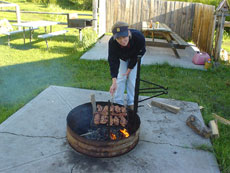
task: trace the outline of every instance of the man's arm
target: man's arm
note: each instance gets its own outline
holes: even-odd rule
[[[108,54],[109,52],[108,59],[108,60],[110,68],[110,73],[112,78],[117,78],[119,68],[120,62],[118,55],[117,55],[115,46],[113,42],[114,41],[110,39],[109,44],[109,49]]]
[[[112,84],[110,88],[110,94],[113,96],[117,88],[117,83],[116,82],[117,78],[112,78]]]

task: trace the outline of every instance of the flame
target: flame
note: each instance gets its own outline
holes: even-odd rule
[[[124,136],[125,137],[127,137],[125,138],[129,137],[129,133],[128,133],[127,129],[124,128],[123,131],[121,128],[120,131]]]
[[[116,138],[117,138],[115,134],[111,133],[110,136],[110,137],[112,140],[116,140]]]

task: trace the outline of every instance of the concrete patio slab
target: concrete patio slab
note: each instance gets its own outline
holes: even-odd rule
[[[196,149],[202,145],[212,147],[209,139],[205,139],[196,134],[187,126],[185,122],[188,116],[195,115],[203,122],[202,116],[197,104],[192,102],[187,102],[169,99],[157,98],[153,99],[182,108],[178,114],[174,114],[155,107],[148,107],[149,100],[142,103],[143,107],[138,108],[138,113],[141,119],[140,138],[138,145],[133,150],[126,154],[118,157],[110,158],[92,158],[78,153],[71,148],[66,139],[66,118],[71,109],[77,106],[90,101],[90,95],[94,93],[97,101],[107,101],[110,97],[108,92],[56,86],[50,86],[0,125],[0,172],[8,173],[43,172],[50,173],[107,172],[163,172],[192,173],[216,173],[220,172],[215,157],[212,152]]]
[[[180,59],[176,58],[175,54],[171,48],[167,48],[153,47],[147,46],[146,48],[146,52],[142,59],[142,63],[143,65],[162,64],[167,63],[172,66],[179,67],[194,69],[204,70],[204,66],[202,65],[196,65],[192,63],[192,59],[195,54],[195,50],[191,47],[187,47],[186,49],[177,49],[178,52],[181,58]],[[108,42],[111,36],[105,35],[96,43],[94,47],[81,56],[81,59],[92,60],[107,60],[108,56]],[[195,48],[196,51],[199,48]]]

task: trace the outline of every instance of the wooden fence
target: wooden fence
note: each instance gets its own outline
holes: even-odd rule
[[[210,54],[212,54],[213,40],[215,28],[215,24],[216,18],[214,14],[215,10],[215,7],[213,6],[200,4],[196,4],[195,14],[193,23],[193,30],[192,39],[193,41],[201,51],[205,51],[209,53]]]
[[[198,3],[193,3],[172,1],[152,0],[106,0],[106,32],[111,32],[111,28],[113,24],[117,21],[124,21],[130,24],[130,28],[141,29],[141,22],[150,20],[157,21],[167,24],[171,29],[179,35],[186,40],[192,39],[197,46],[202,50],[200,51],[207,51],[210,55],[213,40],[213,36],[215,24],[214,23],[215,19],[214,15],[215,7]]]

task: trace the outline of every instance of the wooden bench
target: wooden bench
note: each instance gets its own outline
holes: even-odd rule
[[[64,37],[66,32],[67,34],[68,30],[60,30],[62,31],[58,31],[50,33],[39,35],[38,34],[38,38],[45,39],[47,47],[47,51],[49,47],[48,48],[48,43],[47,39],[52,37],[57,36],[64,34]]]
[[[6,35],[8,35],[8,44],[10,47],[10,41],[11,35],[18,34],[19,33],[23,33],[24,31],[24,30],[16,30],[14,31],[10,31],[1,33],[1,34]],[[30,31],[31,29],[32,32],[37,29],[40,29],[37,27],[35,28],[30,29],[26,29],[25,28],[25,33],[26,31]]]
[[[174,32],[170,32],[168,37],[170,37],[170,39],[166,38],[166,39],[171,46],[172,50],[173,50],[175,55],[176,55],[177,58],[181,58],[180,57],[176,49],[184,49],[189,46],[191,46],[186,42],[178,35]]]
[[[150,34],[152,38],[152,41],[146,40],[146,45],[149,46],[159,47],[170,48],[172,49],[177,58],[181,58],[180,57],[176,49],[184,49],[190,45],[186,42],[178,35],[169,28],[166,24],[162,23],[157,23],[159,24],[143,21],[142,24],[142,31],[145,37],[149,35]],[[157,36],[162,39],[162,38],[166,40],[167,42],[167,43],[160,41],[156,41],[154,40],[156,36]]]
[[[170,35],[171,36],[173,40],[175,40],[178,45],[178,47],[177,45],[178,49],[183,49],[187,47],[187,46],[191,46],[186,42],[178,35],[174,32],[171,32]]]

